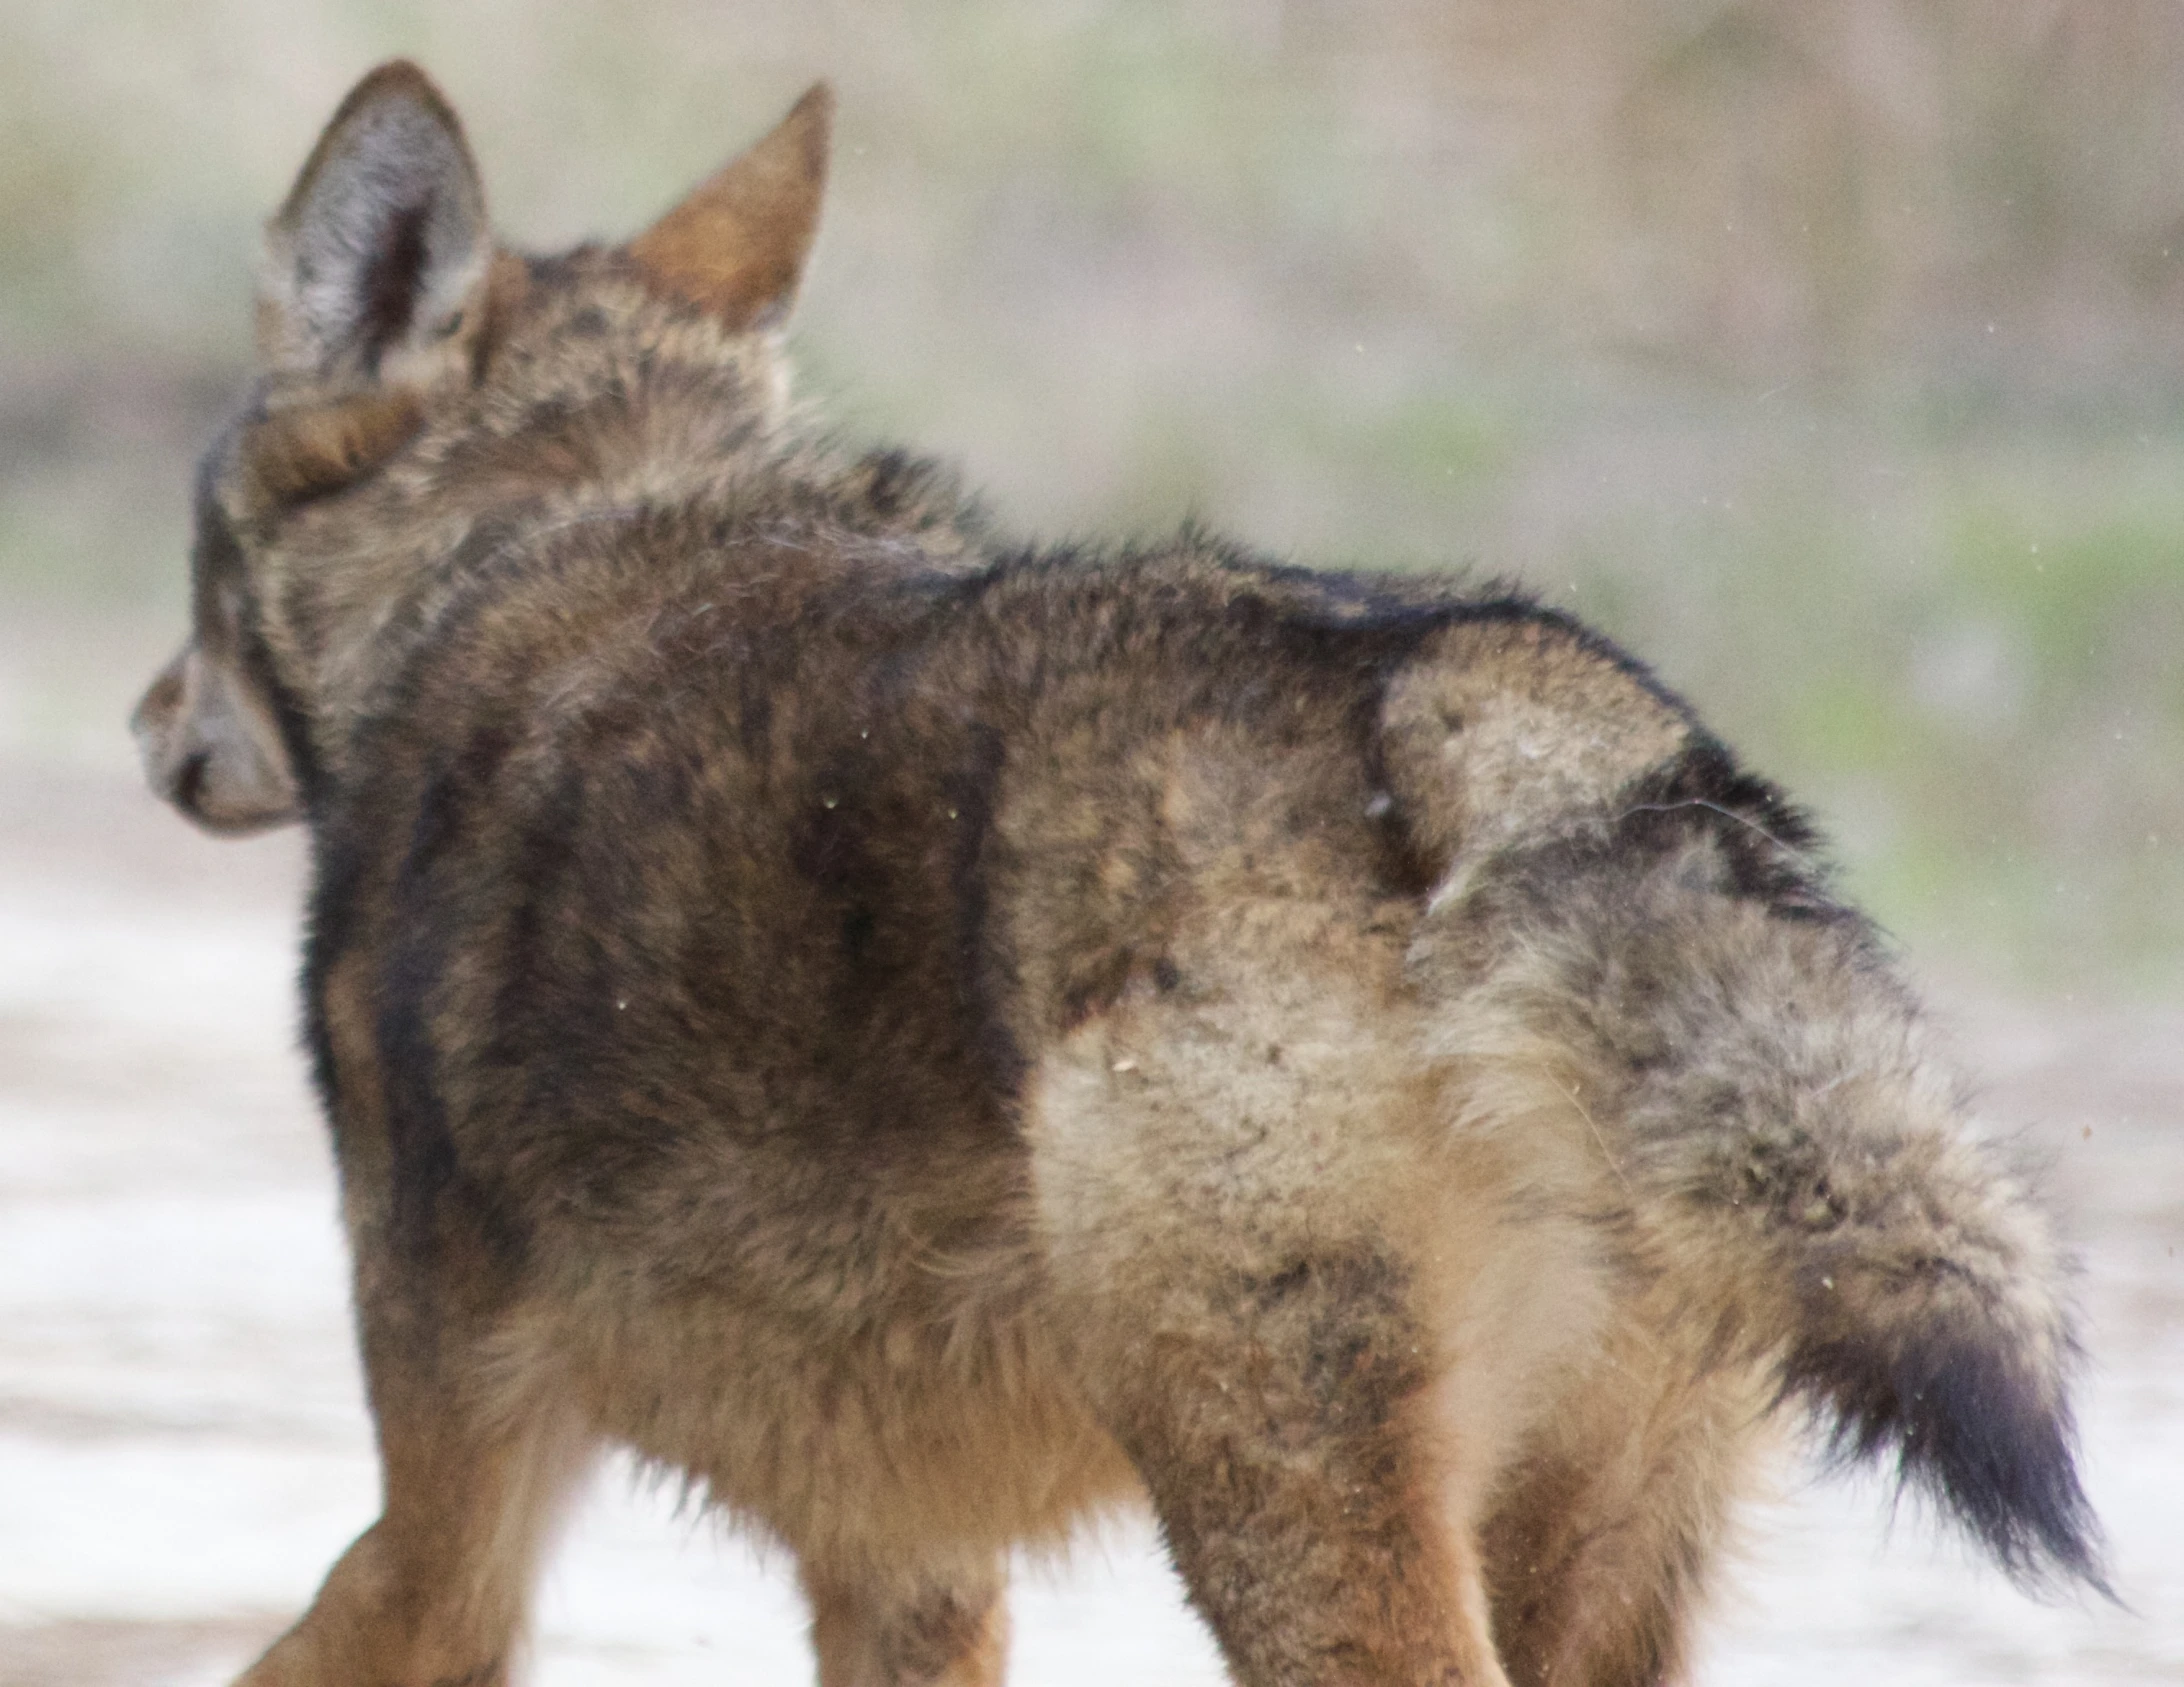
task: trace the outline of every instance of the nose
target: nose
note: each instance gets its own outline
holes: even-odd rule
[[[176,807],[191,815],[199,814],[199,800],[209,763],[209,753],[200,749],[188,754],[173,772],[167,796]]]

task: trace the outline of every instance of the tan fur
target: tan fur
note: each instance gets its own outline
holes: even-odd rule
[[[306,984],[311,1044],[338,1156],[387,1505],[248,1686],[488,1687],[511,1678],[530,1580],[563,1500],[601,1442],[630,1447],[796,1557],[823,1687],[996,1687],[1006,1658],[1003,1564],[1113,1506],[1146,1501],[1239,1682],[1627,1686],[1679,1678],[1712,1566],[1786,1390],[1820,1407],[1855,1452],[1895,1445],[2013,1568],[2095,1572],[2069,1460],[2061,1260],[2022,1184],[1968,1123],[1864,924],[1833,900],[1802,820],[1635,663],[1571,620],[1516,598],[1279,570],[1197,534],[1120,555],[1009,547],[931,464],[818,443],[792,411],[775,336],[815,228],[829,107],[823,91],[630,246],[527,260],[493,246],[460,126],[415,67],[387,66],[345,101],[268,235],[260,386],[201,484],[193,642],[145,696],[136,724],[154,787],[216,830],[308,819],[317,863]]]
[[[1617,671],[1564,630],[1534,622],[1451,627],[1437,642],[1432,659],[1407,670],[1391,688],[1384,709],[1389,769],[1394,780],[1430,796],[1414,822],[1420,841],[1446,859],[1461,849],[1474,859],[1598,803],[1684,746],[1689,726],[1668,703]]]
[[[666,288],[732,328],[761,327],[785,312],[815,233],[825,172],[833,93],[822,83],[810,89],[770,135],[727,166],[629,244],[630,255]]]

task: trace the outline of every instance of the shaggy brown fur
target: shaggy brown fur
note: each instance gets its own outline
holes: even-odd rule
[[[2096,1576],[2063,1388],[2072,1346],[2050,1230],[2014,1173],[1966,1120],[1865,923],[1833,899],[1806,824],[1635,663],[1567,618],[1518,598],[1276,569],[1201,535],[1125,552],[1008,550],[931,464],[824,448],[792,422],[775,337],[813,230],[827,135],[823,93],[633,244],[525,259],[494,246],[460,127],[421,73],[396,63],[350,95],[271,228],[259,315],[264,377],[200,481],[195,634],[137,718],[154,786],[216,829],[307,820],[315,847],[307,1021],[341,1173],[386,1509],[247,1683],[491,1684],[508,1678],[541,1540],[594,1447],[625,1443],[796,1554],[825,1687],[1000,1680],[1005,1554],[1143,1495],[1240,1682],[1620,1684],[1676,1678],[1725,1523],[1778,1403],[1802,1398],[1852,1455],[1891,1450],[2015,1571]]]

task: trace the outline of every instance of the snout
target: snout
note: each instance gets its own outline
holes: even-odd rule
[[[204,829],[229,836],[255,832],[301,817],[296,785],[270,719],[192,645],[179,654],[151,681],[129,722],[147,782],[154,793]]]

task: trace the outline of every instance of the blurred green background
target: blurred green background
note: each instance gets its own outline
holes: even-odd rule
[[[1926,966],[2021,990],[2170,995],[2184,990],[2184,7],[2167,0],[1037,0],[398,3],[394,0],[0,0],[0,755],[46,763],[124,765],[121,712],[182,625],[187,467],[244,375],[255,233],[343,90],[382,56],[420,57],[464,112],[505,235],[534,247],[632,231],[825,74],[842,97],[831,207],[797,326],[803,380],[851,434],[895,436],[961,457],[1009,525],[1040,534],[1154,532],[1193,514],[1298,560],[1369,567],[1459,565],[1524,580],[1635,646],[1747,754],[1822,811],[1853,886]]]

